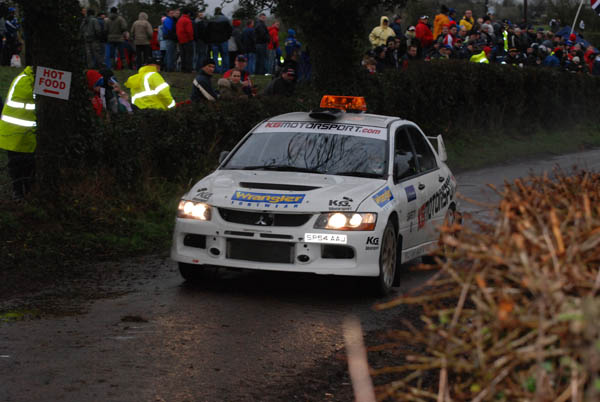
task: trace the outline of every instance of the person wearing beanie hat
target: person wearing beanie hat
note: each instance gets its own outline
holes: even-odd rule
[[[216,64],[213,59],[206,59],[202,64],[201,70],[192,83],[193,83],[191,98],[191,101],[195,103],[207,101],[214,102],[220,95],[213,89],[211,80],[214,73]]]

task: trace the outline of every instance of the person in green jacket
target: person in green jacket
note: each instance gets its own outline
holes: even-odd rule
[[[34,180],[35,168],[34,153],[36,149],[36,131],[37,123],[36,118],[35,101],[33,92],[35,76],[32,66],[27,66],[11,83],[5,104],[2,108],[2,114],[0,118],[0,149],[7,150],[8,162],[8,171],[12,182],[14,199],[21,199],[30,191]]]

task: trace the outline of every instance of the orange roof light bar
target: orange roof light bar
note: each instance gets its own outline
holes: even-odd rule
[[[320,105],[321,108],[337,109],[346,110],[358,110],[366,112],[367,110],[367,106],[364,97],[349,96],[345,96],[323,95]]]

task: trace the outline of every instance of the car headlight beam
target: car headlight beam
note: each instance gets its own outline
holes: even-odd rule
[[[212,210],[211,206],[205,203],[191,201],[181,200],[179,204],[177,213],[177,217],[181,218],[201,220],[203,221],[207,221],[211,220]]]
[[[340,230],[343,231],[369,231],[374,230],[377,218],[377,213],[358,213],[332,212],[330,213],[322,213],[317,220],[314,226],[315,229]]]

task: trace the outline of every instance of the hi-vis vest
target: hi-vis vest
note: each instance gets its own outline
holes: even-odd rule
[[[12,81],[0,120],[0,148],[3,149],[16,152],[31,153],[35,151],[36,147],[36,117],[34,96],[33,92],[34,84],[34,73],[31,66],[27,66],[23,72]]]
[[[165,82],[161,75],[157,71],[155,66],[150,65],[140,68],[139,73],[131,77],[126,81],[125,86],[131,89],[131,100],[134,105],[141,109],[167,109],[175,106],[175,102],[171,94],[169,84]]]
[[[508,46],[508,32],[505,30],[503,33],[504,51],[507,52],[509,47]]]
[[[481,63],[489,64],[489,61],[485,52],[486,51],[482,51],[481,53],[471,56],[470,61],[470,62]]]

